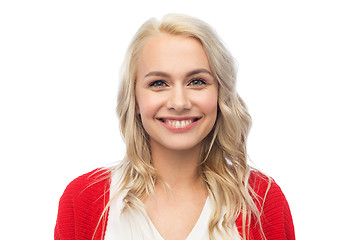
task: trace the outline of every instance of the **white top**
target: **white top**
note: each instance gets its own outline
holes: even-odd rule
[[[151,240],[164,240],[153,224],[145,211],[133,210],[121,212],[124,206],[123,199],[127,192],[122,192],[111,202],[109,212],[107,227],[105,235],[105,240]],[[212,210],[212,205],[210,200],[208,197],[207,199],[200,216],[194,227],[186,239],[187,240],[209,240],[209,234],[208,230],[209,220]],[[113,195],[117,191],[121,176],[121,172],[117,171],[112,175],[112,179],[110,189],[110,198],[112,199]],[[214,233],[217,240],[230,239],[239,240],[240,238],[236,227],[234,226],[232,231],[224,236],[220,236],[216,232]],[[221,217],[219,224],[219,228],[222,229],[222,222],[223,218]],[[223,210],[222,216],[226,213]]]

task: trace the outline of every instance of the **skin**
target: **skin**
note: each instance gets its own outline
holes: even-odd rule
[[[193,38],[160,34],[149,39],[144,46],[139,56],[137,73],[136,92],[137,105],[136,110],[140,115],[144,128],[150,137],[150,143],[152,155],[152,162],[158,173],[159,179],[155,187],[155,194],[144,201],[149,218],[164,239],[169,240],[186,239],[197,221],[207,198],[207,191],[199,173],[199,158],[202,141],[212,129],[217,117],[218,84],[212,75],[208,59],[200,42]]]

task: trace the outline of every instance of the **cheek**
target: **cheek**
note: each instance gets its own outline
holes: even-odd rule
[[[149,94],[139,94],[141,95],[137,97],[137,113],[141,114],[142,118],[144,116],[150,117],[148,116],[154,116],[157,110],[159,104],[158,99]]]
[[[217,114],[218,104],[218,94],[214,92],[210,92],[209,94],[205,94],[199,95],[196,96],[196,103],[197,101],[200,105],[201,111],[205,112],[207,114],[211,114],[215,115]]]

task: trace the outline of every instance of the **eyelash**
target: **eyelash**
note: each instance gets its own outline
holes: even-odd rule
[[[191,80],[189,84],[193,84],[191,83],[198,81],[199,83],[200,84],[195,84],[195,86],[207,85],[205,84],[207,84],[206,81],[201,78],[195,78]]]
[[[149,84],[150,87],[155,87],[160,88],[164,87],[168,85],[165,81],[161,80],[156,80]],[[208,84],[206,82],[206,81],[201,78],[196,78],[192,79],[189,83],[189,85],[192,85],[193,82],[195,82],[198,84],[193,84],[193,86],[199,86]],[[158,85],[159,84],[161,85]]]
[[[165,81],[161,80],[158,80],[154,81],[148,85],[151,87],[157,87],[160,88],[165,86],[162,85],[157,85],[158,83],[167,85],[167,83]]]

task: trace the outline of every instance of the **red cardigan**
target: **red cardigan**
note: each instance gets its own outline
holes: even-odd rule
[[[96,233],[94,239],[99,240],[105,233],[107,222],[107,214],[103,217],[96,231],[97,224],[109,199],[110,180],[109,173],[104,170],[98,169],[81,176],[72,181],[67,187],[60,200],[58,213],[54,235],[54,240],[91,240],[95,231]],[[277,184],[272,179],[271,185],[266,197],[263,207],[263,212],[261,220],[264,233],[267,240],[295,240],[294,228],[289,207],[285,197]],[[259,173],[252,171],[249,181],[249,183],[260,198],[264,198],[268,185],[268,181],[266,177]],[[260,233],[260,229],[253,217],[250,226],[247,230],[249,233],[249,240],[261,240],[263,239]],[[236,226],[242,226],[240,216],[236,222]],[[241,227],[238,227],[238,231],[242,233]]]

